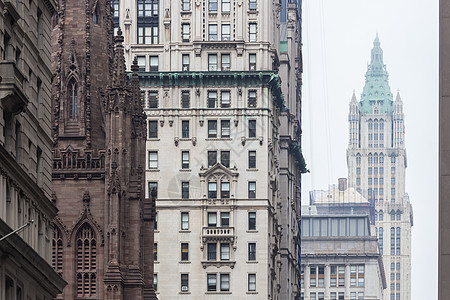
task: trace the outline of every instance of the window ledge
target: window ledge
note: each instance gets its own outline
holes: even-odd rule
[[[154,230],[154,233],[160,233],[160,231],[158,230]]]
[[[154,264],[159,264],[161,262],[157,261],[154,261]]]
[[[179,169],[180,172],[190,172],[193,170],[191,169]]]
[[[147,141],[160,141],[160,139],[158,138],[147,138]]]
[[[207,138],[204,140],[209,141],[232,141],[232,139],[230,138]]]
[[[251,264],[256,264],[259,262],[257,261],[246,261],[246,263]]]
[[[191,264],[191,262],[189,261],[179,261],[179,264]]]
[[[249,168],[247,169],[246,170],[246,171],[250,171],[255,172],[260,170],[256,168]]]
[[[147,169],[148,172],[160,172],[160,169]]]
[[[191,294],[191,292],[179,292],[179,294],[185,294],[183,295]]]
[[[180,14],[183,15],[191,15],[192,14],[192,10],[187,10],[189,11],[181,11]]]
[[[250,233],[257,233],[260,231],[256,230],[248,230],[245,232]]]
[[[191,231],[189,230],[179,230],[179,233],[191,233]]]
[[[246,294],[258,294],[258,292],[254,291],[250,291],[246,292]]]
[[[205,294],[232,294],[232,292],[228,291],[208,291],[210,292],[205,292]]]

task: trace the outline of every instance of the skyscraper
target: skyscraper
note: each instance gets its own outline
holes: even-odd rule
[[[305,166],[300,151],[301,124],[300,120],[301,76],[300,5],[295,1],[273,1],[197,0],[163,1],[151,0],[122,1],[116,0],[111,2],[115,9],[113,22],[125,32],[125,46],[128,64],[136,57],[140,68],[139,73],[148,124],[146,189],[158,188],[157,213],[157,226],[155,230],[155,284],[160,300],[184,296],[194,299],[207,299],[212,296],[245,299],[294,299],[299,293],[298,251],[299,247],[298,226],[300,215],[300,175]]]
[[[407,165],[403,104],[398,91],[395,101],[390,89],[386,67],[383,61],[383,51],[377,34],[371,54],[371,61],[367,69],[364,88],[359,102],[354,93],[350,102],[349,123],[349,144],[347,152],[347,158],[349,178],[349,185],[354,188],[370,201],[372,207],[371,212],[371,222],[375,225],[387,279],[387,286],[384,297],[386,299],[405,300],[410,299],[411,281],[411,227],[413,223],[413,213],[408,194],[405,190],[405,173]]]
[[[154,199],[145,198],[144,177],[145,162],[146,119],[140,99],[140,94],[137,62],[131,66],[132,75],[126,76],[123,37],[119,30],[113,42],[113,26],[110,0],[81,1],[75,0],[61,0],[58,4],[60,10],[54,20],[53,41],[53,69],[55,73],[52,92],[53,132],[54,143],[53,152],[53,200],[59,209],[53,237],[53,261],[55,270],[69,283],[58,299],[156,299],[153,287],[153,252]]]

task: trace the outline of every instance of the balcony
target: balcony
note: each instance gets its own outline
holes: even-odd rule
[[[15,62],[11,61],[0,61],[0,99],[2,102],[4,108],[8,111],[14,114],[19,113],[24,110],[28,103],[28,100],[24,93],[23,87],[23,83],[25,79],[23,74],[21,72],[16,66]]]
[[[202,239],[203,243],[212,242],[210,241],[225,242],[229,242],[234,245],[235,237],[234,227],[203,227],[202,235]]]

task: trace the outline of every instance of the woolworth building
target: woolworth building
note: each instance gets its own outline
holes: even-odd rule
[[[123,39],[120,30],[113,40],[113,26],[110,0],[58,0],[58,13],[53,18],[52,47],[53,84],[52,89],[53,168],[52,178],[53,188],[53,199],[59,211],[55,221],[53,243],[53,267],[69,283],[57,299],[156,299],[153,287],[153,251],[154,199],[145,198],[144,182],[146,127],[146,119],[140,99],[140,94],[137,62],[131,67],[132,75],[128,76],[125,70]]]

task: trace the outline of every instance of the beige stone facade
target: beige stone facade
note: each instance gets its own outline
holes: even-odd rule
[[[0,19],[0,235],[4,236],[32,220],[32,224],[21,232],[13,235],[0,242],[0,299],[51,299],[62,290],[66,283],[51,267],[53,226],[52,221],[57,211],[51,200],[51,106],[50,93],[51,89],[50,42],[51,20],[56,8],[54,1],[0,1],[2,12]]]
[[[280,27],[280,1],[189,1],[113,1],[117,12],[114,22],[125,32],[125,48],[128,62],[137,57],[141,69],[140,76],[149,129],[147,145],[147,191],[157,186],[157,224],[155,234],[155,282],[159,299],[183,298],[190,299],[241,299],[295,299],[299,294],[298,281],[298,229],[300,197],[300,78],[301,70],[300,47],[299,8],[294,2],[285,7],[284,36]]]

